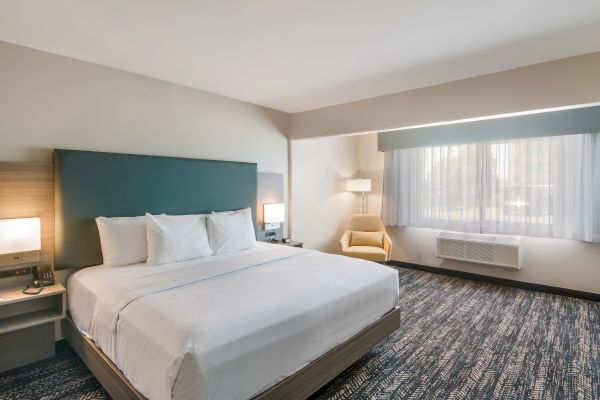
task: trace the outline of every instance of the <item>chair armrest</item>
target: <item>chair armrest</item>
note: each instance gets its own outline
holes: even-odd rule
[[[346,230],[340,240],[341,247],[342,253],[350,246],[350,242],[351,232],[350,230]]]
[[[384,237],[384,245],[383,247],[386,252],[388,255],[388,261],[391,257],[392,243],[392,241],[387,232],[385,230],[383,231]]]

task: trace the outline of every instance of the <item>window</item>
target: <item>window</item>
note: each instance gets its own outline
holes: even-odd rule
[[[396,150],[387,152],[385,158],[383,218],[386,225],[426,227],[470,232],[512,234],[551,237],[559,237],[590,241],[600,241],[600,144],[597,134],[573,135]]]

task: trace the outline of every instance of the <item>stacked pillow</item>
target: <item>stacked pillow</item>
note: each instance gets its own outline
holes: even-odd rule
[[[143,215],[139,217],[119,217],[115,218],[97,217],[96,221],[99,233],[104,265],[110,267],[114,267],[138,263],[146,261],[148,257],[146,231],[146,219]]]
[[[146,262],[150,265],[157,265],[206,257],[211,255],[224,254],[248,249],[255,246],[256,240],[250,207],[242,210],[235,211],[193,215],[149,215],[137,217],[96,218],[105,266],[114,267]]]
[[[188,260],[213,255],[209,245],[205,219],[205,215],[184,215],[178,216],[146,214],[148,254],[147,262],[151,265],[155,265]]]
[[[241,210],[232,212],[212,213],[207,218],[208,235],[210,243],[210,247],[215,254],[223,254],[243,250],[254,247],[256,242],[254,229],[252,219],[251,210],[248,208]]]

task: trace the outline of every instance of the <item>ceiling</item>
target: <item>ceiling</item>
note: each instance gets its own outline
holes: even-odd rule
[[[289,112],[297,112],[387,94],[600,50],[600,0],[459,0],[449,1],[417,0],[218,0],[124,0],[83,1],[79,0],[1,0],[0,5],[0,40],[38,49],[124,70]]]

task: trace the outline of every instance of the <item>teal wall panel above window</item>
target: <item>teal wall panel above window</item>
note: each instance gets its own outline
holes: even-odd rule
[[[378,151],[412,148],[471,143],[490,141],[553,136],[600,132],[600,106],[591,106],[530,114],[432,126],[412,128],[386,132],[379,132],[378,137]]]

